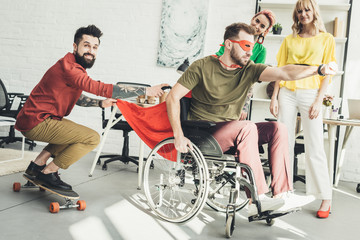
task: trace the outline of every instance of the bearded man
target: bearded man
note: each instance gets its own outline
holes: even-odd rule
[[[32,140],[46,142],[48,144],[33,162],[32,160],[25,172],[30,178],[35,178],[47,187],[63,190],[72,190],[71,186],[60,179],[58,172],[59,168],[66,169],[96,147],[100,141],[100,136],[96,131],[67,119],[64,117],[70,114],[75,104],[82,106],[91,106],[108,107],[115,103],[117,98],[124,98],[142,95],[154,96],[159,97],[165,92],[160,88],[168,84],[162,84],[151,87],[127,87],[126,84],[120,85],[106,84],[100,81],[95,81],[88,76],[86,69],[92,67],[96,59],[102,33],[94,24],[87,27],[82,27],[77,30],[74,37],[73,49],[73,53],[68,53],[50,68],[32,91],[24,106],[21,110],[17,117],[15,128],[21,132],[27,138]],[[81,94],[85,91],[108,99],[102,100],[91,99]],[[47,160],[52,156],[54,160],[47,164]]]

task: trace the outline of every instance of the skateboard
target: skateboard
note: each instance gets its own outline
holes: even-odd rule
[[[49,211],[52,213],[57,213],[62,209],[72,208],[76,208],[79,210],[85,210],[86,206],[86,202],[83,200],[79,200],[79,195],[74,191],[67,191],[50,188],[42,184],[42,182],[26,174],[23,174],[23,176],[27,181],[27,183],[23,185],[20,184],[22,183],[16,182],[13,185],[13,191],[15,192],[19,192],[21,188],[36,188],[38,187],[40,191],[47,191],[53,194],[55,194],[65,199],[65,204],[61,205],[57,202],[52,202],[49,207]],[[75,203],[76,199],[78,201]]]

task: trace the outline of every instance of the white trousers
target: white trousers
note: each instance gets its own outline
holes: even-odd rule
[[[289,150],[290,156],[290,168],[293,172],[294,158],[295,130],[296,125],[297,113],[300,112],[305,144],[306,186],[306,193],[309,195],[313,195],[319,199],[332,199],[332,187],[330,183],[330,179],[328,173],[328,164],[324,148],[323,131],[322,111],[320,111],[319,116],[314,119],[309,119],[309,109],[317,96],[318,90],[316,89],[301,89],[294,91],[292,91],[282,86],[279,93],[279,109],[278,120],[286,125],[288,129]]]

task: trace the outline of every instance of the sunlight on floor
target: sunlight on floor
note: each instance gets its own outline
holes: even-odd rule
[[[338,188],[334,188],[333,186],[333,191],[336,191],[348,196],[352,197],[356,199],[360,200],[360,197],[356,196],[355,195],[339,189]]]
[[[141,239],[145,239],[149,238],[149,232],[156,233],[157,239],[174,239],[178,238],[183,239],[191,239],[181,229],[175,226],[169,231],[168,226],[164,227],[158,220],[154,218],[140,210],[128,201],[123,200],[105,209],[106,214],[113,224],[121,236],[125,239],[132,239],[136,240]]]
[[[294,226],[287,223],[279,218],[276,218],[275,220],[275,224],[271,227],[277,227],[289,232],[290,232],[301,237],[305,239],[308,239],[308,237],[307,233]],[[286,239],[288,238],[276,238],[280,240]],[[297,213],[292,213],[295,214]]]
[[[112,240],[112,239],[107,230],[101,219],[100,219],[96,217],[89,217],[85,219],[70,226],[69,231],[72,236],[73,240],[88,240],[95,239],[108,240]]]
[[[104,209],[106,215],[122,238],[129,240],[134,239],[149,239],[149,234],[153,234],[158,239],[190,239],[195,236],[200,236],[208,224],[217,220],[204,211],[199,212],[196,217],[189,221],[184,223],[172,223],[161,220],[156,217],[147,204],[146,198],[143,194],[137,193]],[[102,220],[96,217],[89,217],[71,226],[69,230],[74,240],[85,240],[95,239],[110,240],[112,239]],[[287,223],[278,217],[272,227],[278,228],[298,236],[304,239],[308,238],[307,233],[296,227]],[[236,214],[238,218],[248,219],[239,212]],[[277,240],[287,240],[287,238],[282,237]],[[221,214],[217,217],[225,217],[225,214]]]

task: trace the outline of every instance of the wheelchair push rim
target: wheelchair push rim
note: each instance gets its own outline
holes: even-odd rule
[[[194,150],[188,150],[188,153],[179,154],[174,148],[174,138],[169,138],[159,143],[150,153],[144,169],[144,191],[150,207],[157,216],[169,222],[184,222],[189,220],[196,216],[198,212],[202,209],[206,201],[208,194],[208,170],[207,165],[203,156],[199,149],[193,144]],[[175,151],[176,152],[170,160],[160,155],[162,151],[168,152]],[[174,156],[180,156],[179,162],[174,159]]]

